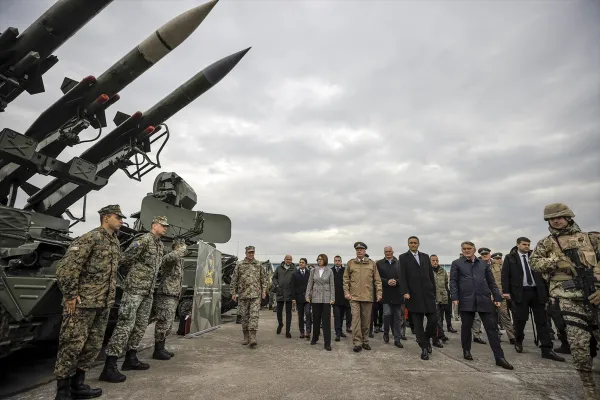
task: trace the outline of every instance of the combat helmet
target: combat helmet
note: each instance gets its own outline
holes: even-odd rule
[[[573,212],[566,204],[562,203],[553,203],[546,206],[544,210],[544,220],[547,221],[552,218],[559,217],[569,217],[573,218],[575,216]]]

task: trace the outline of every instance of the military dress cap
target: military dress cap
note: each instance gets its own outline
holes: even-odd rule
[[[156,223],[160,224],[164,226],[169,226],[168,221],[166,216],[158,216],[153,219],[152,223]]]
[[[247,251],[255,251],[255,246],[249,245],[250,246],[246,246],[245,249]]]
[[[108,205],[100,209],[98,212],[101,215],[99,216],[114,214],[123,218],[127,218],[126,217],[122,212],[119,205],[115,204],[116,205]]]
[[[356,242],[355,241],[354,246],[355,249],[362,248],[366,250],[367,249],[367,245],[363,242]]]
[[[503,254],[502,256],[502,253],[498,252],[497,253],[493,253],[491,257],[494,258],[502,258]]]
[[[491,253],[491,250],[488,248],[483,247],[479,249],[478,248],[478,252],[480,255],[487,254]]]

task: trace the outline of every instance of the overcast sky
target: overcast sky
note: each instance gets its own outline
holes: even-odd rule
[[[111,121],[116,111],[144,111],[209,63],[252,45],[252,50],[224,80],[168,121],[173,136],[161,158],[163,170],[177,172],[194,187],[198,196],[197,210],[228,215],[233,224],[231,242],[217,246],[221,251],[242,256],[244,245],[255,244],[259,258],[278,262],[286,252],[313,262],[318,253],[352,257],[354,241],[364,241],[372,258],[382,258],[384,245],[393,245],[396,254],[407,251],[407,236],[418,235],[424,252],[438,254],[445,264],[456,258],[462,240],[507,253],[518,236],[527,236],[535,243],[548,233],[542,214],[545,204],[564,201],[572,207],[583,230],[600,230],[600,7],[597,1],[336,1],[220,1],[192,37],[121,92],[121,100],[108,110]],[[47,92],[33,96],[22,94],[0,117],[1,126],[24,132],[41,112],[59,98],[64,75],[78,80],[87,75],[97,76],[166,21],[203,1],[179,0],[116,0],[54,53],[61,59],[44,77]],[[139,202],[151,189],[156,172],[139,182],[130,181],[120,170],[105,189],[88,197],[88,223],[76,226],[76,235],[95,227],[99,207],[118,202],[127,215],[139,210]],[[0,2],[0,30],[12,25],[22,31],[54,2],[49,0],[10,0]],[[67,161],[88,145],[64,152],[59,159]],[[97,133],[89,128],[81,137],[90,139]],[[71,209],[76,215],[81,209],[80,203]]]

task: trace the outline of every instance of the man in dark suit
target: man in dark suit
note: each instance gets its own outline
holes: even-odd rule
[[[334,258],[334,267],[331,269],[334,275],[335,293],[335,301],[333,305],[335,341],[340,341],[340,337],[346,337],[342,330],[344,315],[346,319],[346,331],[351,334],[351,326],[352,320],[350,304],[348,300],[344,297],[343,284],[343,277],[345,268],[342,264],[342,258],[337,254]]]
[[[463,355],[466,360],[473,360],[471,353],[472,335],[471,331],[476,312],[478,313],[485,329],[497,365],[510,370],[515,368],[506,361],[500,342],[498,329],[494,315],[496,307],[500,306],[501,297],[490,267],[486,262],[475,257],[475,246],[471,241],[466,241],[461,244],[461,249],[464,256],[452,262],[450,274],[450,289],[452,302],[460,306],[460,316],[462,324],[461,331],[461,339],[463,350]],[[492,302],[492,295],[495,301]]]
[[[310,272],[307,268],[307,262],[306,258],[301,258],[299,264],[299,269],[295,271],[292,277],[292,291],[294,298],[292,302],[293,306],[296,307],[298,315],[298,321],[300,333],[300,338],[310,339],[311,333],[311,304],[306,301],[306,291],[309,278]],[[306,333],[305,330],[305,325],[306,327]]]
[[[553,350],[553,344],[550,337],[550,332],[547,322],[547,317],[545,306],[548,300],[548,294],[545,282],[540,272],[534,271],[529,267],[530,241],[527,237],[518,237],[516,246],[505,257],[502,269],[502,279],[503,297],[511,301],[514,322],[515,340],[515,348],[518,353],[523,353],[524,330],[529,314],[529,309],[531,308],[541,346],[542,357],[556,361],[566,361],[563,357],[557,355]]]
[[[383,294],[382,298],[383,308],[383,338],[385,343],[389,343],[389,330],[391,325],[395,347],[404,348],[401,342],[402,334],[402,326],[404,323],[403,312],[404,314],[404,303],[399,284],[400,272],[397,258],[393,256],[393,249],[390,245],[384,248],[385,258],[380,260],[376,263],[382,283]]]
[[[435,291],[435,281],[429,255],[418,251],[419,245],[419,239],[415,236],[411,236],[408,240],[409,251],[399,256],[398,259],[400,266],[400,291],[412,316],[417,339],[421,348],[421,359],[425,360],[429,360],[429,355],[432,351],[430,339],[433,339],[433,345],[440,348],[444,346],[436,336],[437,314]],[[427,326],[424,330],[424,320],[427,316]]]

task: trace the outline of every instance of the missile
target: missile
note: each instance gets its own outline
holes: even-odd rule
[[[97,78],[91,86],[74,101],[66,101],[68,92],[39,116],[24,134],[37,140],[41,140],[76,120],[86,119],[95,128],[106,127],[106,120],[103,107],[99,109],[94,106],[103,95],[111,98],[176,48],[193,33],[219,0],[212,0],[206,3],[191,9],[170,20],[140,43]],[[63,83],[63,91],[68,90],[76,81],[66,78],[67,83]]]
[[[230,55],[210,65],[195,75],[164,98],[140,116],[139,112],[131,116],[119,112],[115,120],[120,125],[78,157],[98,166],[96,176],[108,179],[119,169],[127,165],[127,160],[137,153],[148,149],[150,136],[157,133],[159,126],[167,120],[215,85],[231,71],[250,49],[249,48]],[[59,179],[54,179],[28,199],[24,209],[43,213],[49,215],[60,216],[73,204],[93,190],[97,189],[64,182]]]
[[[55,3],[34,22],[20,35],[16,28],[10,27],[0,34],[0,112],[4,111],[8,104],[20,95],[24,90],[31,94],[37,94],[45,91],[42,75],[58,62],[58,58],[51,54],[114,0],[60,0]]]
[[[92,76],[86,78],[80,83],[66,77],[61,86],[64,94],[61,98],[39,116],[24,134],[24,135],[39,141],[36,152],[55,159],[67,146],[79,143],[78,134],[91,125],[97,128],[106,126],[105,110],[119,99],[118,92],[167,55],[193,33],[219,0],[211,0],[209,2],[191,9],[170,20],[147,38],[96,79]],[[25,182],[35,175],[34,171],[7,161],[0,161],[0,198],[4,198],[13,184]]]

